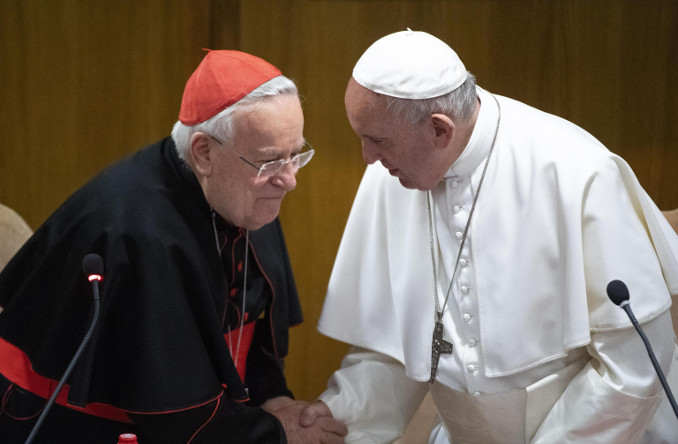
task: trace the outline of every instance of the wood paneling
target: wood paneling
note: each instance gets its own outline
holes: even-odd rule
[[[495,93],[515,98],[578,123],[630,162],[646,189],[663,209],[678,207],[678,182],[673,171],[678,167],[678,131],[674,115],[678,105],[678,3],[671,0],[551,0],[439,0],[247,0],[145,1],[106,3],[82,0],[0,1],[0,130],[4,143],[0,153],[0,202],[16,209],[35,229],[67,196],[105,165],[169,133],[177,114],[184,83],[203,55],[201,47],[241,49],[269,60],[298,82],[304,101],[307,137],[318,153],[310,165],[299,173],[297,189],[286,198],[281,215],[307,321],[293,330],[286,375],[299,399],[313,399],[325,386],[326,379],[338,365],[347,347],[317,334],[316,326],[332,264],[348,213],[364,167],[357,138],[352,133],[343,113],[343,93],[353,66],[362,52],[379,37],[408,27],[433,33],[453,46],[481,86]]]
[[[0,155],[0,200],[20,213],[34,229],[73,191],[106,165],[150,142],[167,135],[176,118],[184,83],[203,55],[201,48],[209,45],[208,2],[193,2],[198,8],[190,9],[185,1],[151,1],[104,3],[92,1],[3,1],[0,14],[0,124],[4,142]]]

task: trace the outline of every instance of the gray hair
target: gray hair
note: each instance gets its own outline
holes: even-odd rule
[[[465,121],[472,117],[475,109],[477,98],[475,76],[471,73],[467,71],[467,78],[461,86],[454,90],[444,95],[426,99],[408,99],[386,96],[387,102],[387,110],[401,118],[407,123],[414,126],[418,125],[426,118],[435,113],[444,114],[451,118],[457,119],[461,121]]]
[[[233,136],[233,122],[236,115],[244,110],[257,106],[269,97],[281,95],[298,95],[297,85],[287,77],[280,75],[262,84],[234,104],[226,108],[206,121],[190,126],[184,125],[180,120],[175,123],[171,133],[179,157],[186,161],[191,137],[195,132],[204,132],[219,138],[223,143],[228,143]]]

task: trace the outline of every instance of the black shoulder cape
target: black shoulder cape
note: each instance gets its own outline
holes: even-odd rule
[[[61,377],[89,325],[92,303],[92,288],[82,273],[82,260],[89,253],[98,253],[104,259],[104,276],[101,285],[101,316],[91,341],[69,380],[69,403],[80,407],[90,403],[103,403],[134,412],[169,412],[204,404],[224,393],[232,400],[246,400],[247,393],[236,371],[223,337],[220,314],[224,310],[225,280],[211,222],[211,211],[195,178],[176,154],[173,142],[168,138],[146,148],[108,168],[75,193],[41,226],[0,275],[0,304],[6,308],[0,315],[0,338],[16,346],[29,357],[34,372],[57,381]],[[275,290],[274,301],[265,318],[271,334],[270,353],[280,360],[288,352],[288,327],[302,322],[300,306],[279,221],[277,220],[250,234],[250,239]]]

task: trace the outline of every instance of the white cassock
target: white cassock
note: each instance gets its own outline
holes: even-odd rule
[[[624,312],[607,299],[606,286],[613,279],[623,280],[629,288],[632,308],[650,340],[663,371],[672,383],[678,379],[675,339],[669,312],[672,294],[678,294],[678,238],[639,183],[628,165],[580,127],[511,99],[498,96],[499,108],[490,94],[479,88],[481,111],[469,144],[438,186],[432,191],[439,299],[444,300],[460,246],[460,242],[501,110],[500,128],[443,318],[445,339],[455,345],[452,354],[442,354],[435,384],[429,385],[434,314],[433,274],[425,192],[406,189],[380,165],[368,166],[351,211],[332,274],[319,327],[320,333],[356,346],[330,380],[328,390],[321,395],[334,414],[350,426],[347,442],[384,443],[396,440],[430,388],[445,427],[443,438],[452,442],[601,442],[678,442],[678,425],[641,340]]]

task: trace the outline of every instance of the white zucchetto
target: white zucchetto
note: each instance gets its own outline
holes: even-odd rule
[[[371,45],[359,59],[353,71],[353,78],[362,86],[377,93],[405,99],[424,99],[444,95],[458,88],[467,79],[467,71],[456,53],[446,43],[427,33],[419,31],[413,31],[409,30],[394,33],[381,38]]]

